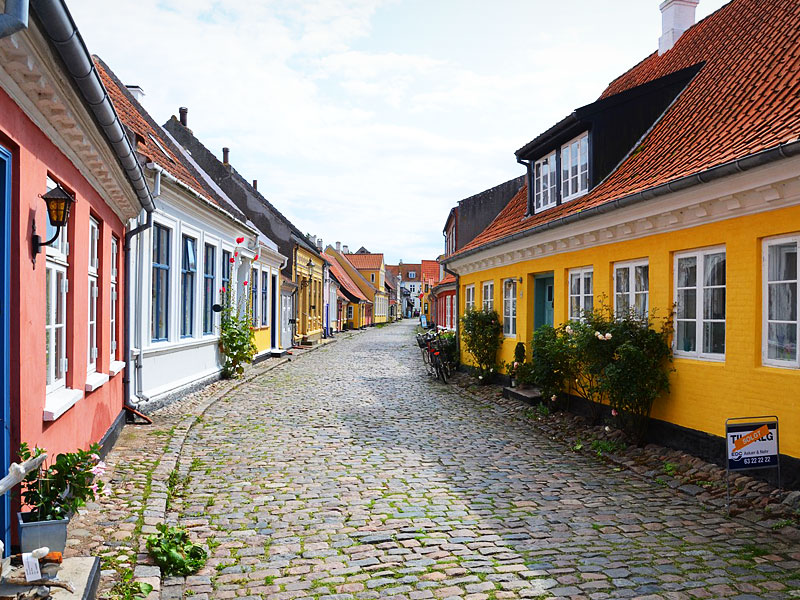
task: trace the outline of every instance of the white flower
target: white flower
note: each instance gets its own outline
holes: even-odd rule
[[[566,332],[571,335],[573,332],[573,328],[572,330],[571,326],[567,325],[565,329]]]
[[[599,338],[603,336],[602,335],[599,331],[595,331],[595,334],[594,335]]]
[[[609,426],[605,426],[604,430],[607,432],[610,432],[611,430],[611,428]]]
[[[555,394],[551,396],[551,401],[555,402],[557,400],[557,396]]]
[[[604,337],[606,341],[612,339],[612,335],[609,331],[608,333],[606,333]]]
[[[478,377],[481,381],[483,377],[482,376],[482,375],[479,375]]]

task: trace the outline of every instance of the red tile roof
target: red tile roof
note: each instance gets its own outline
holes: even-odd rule
[[[220,204],[190,172],[184,163],[179,150],[173,148],[172,143],[160,127],[153,121],[145,110],[131,95],[125,86],[99,57],[93,56],[94,61],[101,79],[123,124],[136,134],[135,150],[151,161],[156,163],[177,179],[215,204]]]
[[[356,284],[334,257],[323,252],[321,255],[330,265],[331,272],[341,285],[348,293],[357,298],[366,302],[369,302]]]
[[[705,65],[646,136],[641,144],[606,180],[579,199],[527,217],[527,187],[523,188],[485,230],[459,251],[456,255],[571,214],[645,190],[790,142],[800,140],[800,3],[796,0],[734,0],[685,32],[672,49],[662,55],[652,54],[610,84],[600,98],[605,98],[704,61]]]
[[[380,270],[381,266],[383,263],[383,253],[360,253],[358,254],[341,254],[357,269],[362,270]]]
[[[438,282],[439,278],[440,267],[438,262],[433,260],[425,260],[423,259],[421,264],[422,278],[423,282],[428,282],[435,284]]]

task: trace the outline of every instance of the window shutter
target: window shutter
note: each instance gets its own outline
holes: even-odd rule
[[[60,360],[62,361],[62,366],[61,370],[65,373],[68,372],[68,358],[64,358]]]

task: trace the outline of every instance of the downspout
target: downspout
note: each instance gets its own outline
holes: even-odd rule
[[[124,344],[124,355],[126,364],[123,382],[125,406],[136,410],[139,404],[131,399],[133,394],[140,400],[141,386],[141,302],[135,302],[137,331],[136,332],[138,352],[135,361],[133,357],[131,328],[132,322],[132,304],[129,300],[125,303]],[[133,297],[130,286],[131,276],[131,242],[134,237],[151,228],[153,211],[147,211],[146,222],[127,232],[125,236],[125,255],[126,259],[125,278],[125,292],[128,299]],[[142,289],[143,277],[143,252],[141,240],[137,240],[137,275],[136,292],[138,297]],[[154,189],[152,195],[153,199],[160,196],[161,186],[161,168],[150,162],[147,167],[155,171]],[[133,367],[133,379],[131,379],[131,371]],[[136,387],[132,395],[132,385]]]
[[[295,243],[293,249],[293,260],[294,282],[296,286],[292,293],[293,300],[292,304],[293,312],[292,337],[291,343],[293,347],[295,344],[295,340],[297,337],[297,322],[299,314],[299,287],[297,265],[297,243]]]
[[[6,37],[28,27],[29,4],[28,0],[6,0],[5,4],[4,13],[0,15],[0,38]]]

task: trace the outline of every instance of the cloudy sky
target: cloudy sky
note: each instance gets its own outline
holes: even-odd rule
[[[162,124],[181,106],[189,107],[189,127],[219,157],[223,146],[231,147],[231,162],[245,178],[259,180],[259,189],[304,232],[384,254],[388,263],[434,258],[443,250],[442,230],[448,211],[458,201],[523,173],[512,152],[578,107],[596,100],[608,82],[656,49],[661,29],[659,0],[233,0],[69,0],[70,10],[91,52],[100,55],[124,83],[141,85],[145,92],[144,106]],[[727,0],[700,0],[698,20],[722,6]]]

